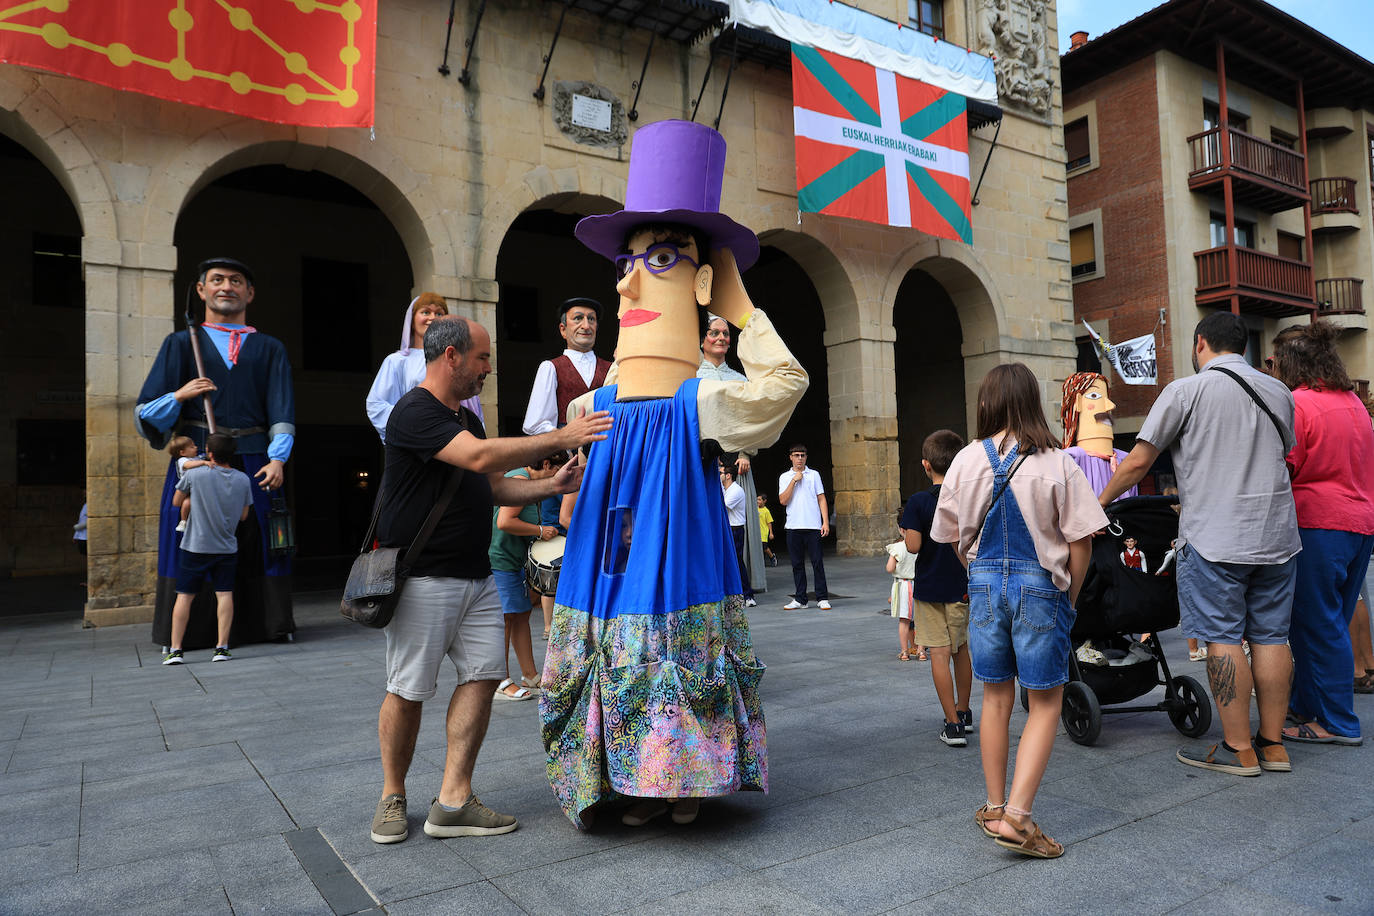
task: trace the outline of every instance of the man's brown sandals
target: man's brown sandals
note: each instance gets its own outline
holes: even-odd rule
[[[1013,812],[1004,805],[992,806],[985,804],[975,811],[975,821],[984,834],[991,838],[1000,846],[1029,857],[1049,859],[1061,857],[1064,851],[1063,845],[1048,837],[1029,817],[1030,812]],[[1003,837],[1000,833],[988,827],[987,821],[1000,821],[1008,826],[1018,835],[1019,839]]]

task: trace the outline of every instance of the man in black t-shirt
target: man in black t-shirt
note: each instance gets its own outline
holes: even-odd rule
[[[478,394],[490,369],[490,337],[481,325],[458,316],[434,320],[425,334],[426,377],[398,401],[387,422],[383,503],[377,528],[381,546],[408,548],[453,473],[462,473],[460,484],[418,557],[407,557],[407,576],[393,619],[385,630],[387,646],[387,690],[378,719],[384,786],[370,830],[373,842],[396,843],[408,837],[405,779],[413,754],[423,702],[436,694],[438,670],[446,654],[457,669],[458,682],[447,712],[448,745],[442,783],[425,823],[425,833],[438,837],[493,835],[516,830],[516,818],[492,812],[470,789],[473,766],[487,726],[495,686],[505,675],[504,619],[488,561],[493,504],[522,505],[578,489],[582,472],[575,459],[544,481],[503,477],[505,470],[528,465],[555,451],[576,449],[602,439],[612,420],[604,411],[578,417],[560,429],[533,437],[486,439],[481,422],[460,401]]]

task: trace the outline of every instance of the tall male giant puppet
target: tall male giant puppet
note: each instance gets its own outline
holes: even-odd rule
[[[717,454],[767,446],[775,442],[808,384],[808,376],[743,289],[739,272],[758,260],[756,235],[718,211],[726,150],[721,134],[695,122],[663,121],[642,127],[634,137],[624,211],[582,219],[575,231],[578,240],[615,263],[620,299],[616,382],[579,399],[570,409],[608,409],[615,420],[607,440],[593,444],[569,532],[539,706],[550,781],[568,818],[583,828],[591,806],[623,795],[634,800],[622,819],[633,827],[668,811],[679,824],[694,819],[699,798],[768,788],[765,731],[758,686],[763,670],[752,649],[730,530],[714,465]],[[741,330],[738,350],[747,378],[741,382],[697,379],[699,310],[705,306]]]
[[[200,325],[167,335],[138,398],[134,414],[137,427],[153,448],[163,449],[173,435],[187,435],[203,450],[208,430],[204,401],[208,397],[218,431],[236,437],[239,457],[234,464],[254,479],[254,513],[237,527],[238,561],[234,592],[233,644],[276,639],[295,632],[290,587],[291,557],[275,557],[268,551],[267,516],[274,496],[281,496],[284,465],[294,445],[294,397],[291,370],[283,343],[246,325],[246,311],[255,294],[252,271],[233,258],[214,258],[199,264],[196,290],[205,307],[205,319]],[[180,535],[176,530],[180,512],[171,505],[177,477],[174,459],[169,464],[161,501],[156,602],[152,634],[154,643],[169,645]],[[214,596],[208,587],[195,599],[183,648],[204,648],[215,644]],[[197,333],[205,375],[199,375],[189,334]]]

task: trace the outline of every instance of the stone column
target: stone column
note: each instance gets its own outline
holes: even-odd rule
[[[834,510],[838,517],[837,550],[841,555],[875,555],[895,538],[895,516],[900,499],[893,341],[862,337],[827,345],[830,393],[830,427],[833,468]]]
[[[133,416],[134,403],[164,336],[173,331],[175,249],[168,247],[87,238],[82,242],[87,295],[86,316],[87,376],[87,483],[89,524],[87,626],[148,622],[152,619],[156,580],[159,503],[168,460],[166,453],[154,450],[136,431]]]
[[[492,340],[492,359],[493,371],[485,382],[481,398],[484,414],[489,418],[487,422],[489,436],[495,436],[497,432],[495,421],[499,409],[497,380],[499,368],[496,339],[498,335],[496,306],[499,298],[499,284],[493,279],[443,277],[435,276],[427,288],[445,297],[450,315],[460,315],[472,319],[486,329]]]

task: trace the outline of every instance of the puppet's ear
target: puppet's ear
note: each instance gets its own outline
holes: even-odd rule
[[[699,305],[706,306],[710,304],[711,298],[713,275],[713,270],[710,264],[703,264],[698,270],[695,277],[694,288],[696,300]]]

